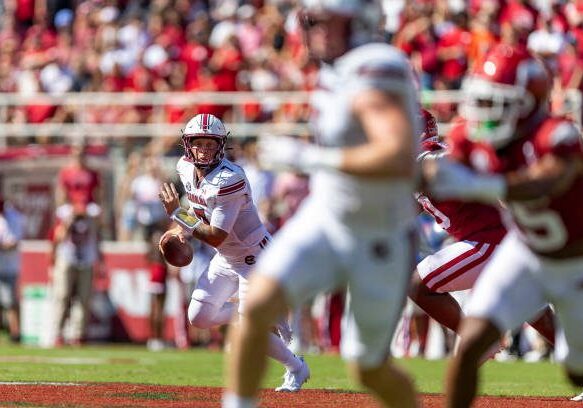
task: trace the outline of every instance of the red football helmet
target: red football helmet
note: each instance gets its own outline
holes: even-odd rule
[[[480,141],[485,141],[497,148],[504,146],[512,140],[515,135],[515,130],[537,114],[544,112],[547,108],[552,82],[550,75],[543,63],[521,48],[517,48],[504,44],[498,44],[487,55],[483,62],[476,65],[471,73],[462,83],[463,99],[459,106],[460,116],[468,122],[468,137],[473,140]]]
[[[213,166],[217,164],[223,159],[225,152],[225,147],[228,134],[221,120],[211,114],[199,114],[192,118],[187,124],[182,135],[182,140],[186,157],[193,162],[196,167],[205,169]],[[194,140],[203,138],[210,139],[217,141],[218,145],[213,151],[205,151],[204,160],[193,153],[193,149],[197,149],[193,144]]]

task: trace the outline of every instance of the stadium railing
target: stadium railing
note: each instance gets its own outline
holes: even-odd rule
[[[229,105],[233,107],[232,119],[227,124],[234,137],[266,134],[264,133],[298,135],[308,132],[308,124],[281,120],[262,123],[246,123],[243,108],[247,103],[258,103],[270,110],[275,111],[284,104],[306,104],[310,94],[306,92],[187,92],[165,93],[139,93],[131,92],[113,93],[99,92],[97,93],[67,93],[56,95],[41,93],[30,94],[14,93],[0,93],[0,146],[5,143],[5,137],[56,136],[70,138],[96,137],[113,138],[142,137],[159,137],[178,134],[183,123],[172,124],[167,122],[141,123],[92,123],[87,120],[87,108],[96,107],[152,106],[154,118],[163,118],[165,106],[189,106],[205,104],[222,105]],[[16,107],[22,107],[28,105],[69,106],[75,113],[74,123],[8,123],[8,109]],[[456,105],[463,99],[460,91],[422,91],[421,96],[421,103],[428,108],[436,104],[449,104]],[[582,103],[581,93],[577,90],[568,90],[564,95],[562,106],[560,113],[581,113]],[[445,134],[450,126],[446,123],[439,123],[440,133]],[[580,114],[574,114],[574,119],[580,124]]]

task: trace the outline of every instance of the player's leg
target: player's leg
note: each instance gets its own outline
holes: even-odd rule
[[[566,353],[559,355],[559,359],[563,362],[567,376],[574,385],[583,386],[583,316],[581,312],[583,308],[583,262],[580,258],[572,260],[543,260],[543,272],[540,277],[544,285],[550,301],[554,306],[557,317],[563,330]]]
[[[434,254],[428,256],[419,263],[413,277],[409,292],[410,298],[430,316],[438,322],[456,333],[463,313],[458,303],[448,292],[465,290],[472,288],[476,280],[494,251],[495,246],[491,244],[462,241],[447,246]]]
[[[202,274],[192,295],[188,310],[188,316],[190,324],[198,328],[206,329],[212,327],[229,323],[235,314],[237,309],[237,304],[227,300],[237,292],[239,285],[239,277],[229,266],[224,264],[223,259],[217,254],[210,262],[208,270]]]
[[[389,359],[391,340],[404,306],[413,263],[413,249],[406,234],[390,234],[380,232],[355,236],[356,246],[351,260],[344,259],[349,266],[349,292],[343,324],[341,347],[342,356],[349,361],[349,370],[361,384],[371,391],[385,406],[412,407],[416,406],[414,386],[410,378]]]
[[[431,291],[423,282],[416,269],[413,275],[409,291],[409,296],[413,302],[419,306],[422,310],[442,325],[457,333],[463,313],[461,308],[456,300],[448,293],[440,293]]]
[[[488,350],[501,336],[501,332],[489,319],[468,317],[462,320],[459,333],[461,338],[457,353],[451,361],[447,372],[446,383],[446,393],[448,400],[448,407],[469,407],[477,391],[478,379],[478,369],[481,364],[482,357]]]
[[[247,297],[244,311],[237,324],[232,325],[229,335],[231,343],[231,352],[229,368],[229,375],[227,379],[227,388],[240,397],[249,398],[254,397],[265,369],[265,362],[269,348],[270,330],[276,320],[287,311],[286,297],[277,280],[256,273],[250,280],[249,285],[250,289]]]
[[[299,305],[320,291],[329,289],[337,284],[334,280],[337,267],[337,258],[329,246],[327,237],[313,221],[316,217],[298,217],[286,224],[260,258],[255,272],[251,275],[239,325],[230,332],[231,350],[227,373],[227,390],[222,405],[226,407],[254,406],[254,399],[264,372],[266,355],[269,343],[269,333],[277,319],[291,307]]]
[[[540,284],[533,277],[530,271],[538,267],[536,258],[513,233],[509,233],[482,273],[475,286],[467,311],[467,317],[463,319],[460,328],[460,341],[458,352],[450,362],[446,378],[446,398],[448,407],[468,407],[476,394],[478,383],[478,370],[482,357],[506,329],[514,329],[533,316],[546,304]]]
[[[380,365],[373,368],[363,367],[353,362],[348,364],[348,368],[351,375],[354,378],[362,385],[373,392],[386,406],[395,407],[416,407],[414,386],[412,381],[407,373],[388,360]]]
[[[284,384],[280,387],[276,388],[276,391],[298,391],[309,376],[309,370],[302,358],[298,358],[288,347],[282,337],[276,335],[272,324],[272,328],[268,334],[266,354],[270,357],[282,364],[286,369]],[[280,289],[277,285],[269,286],[261,289],[261,293],[268,297],[273,293],[273,296],[281,298],[281,302],[268,299],[260,302],[268,304],[275,310],[275,319],[281,321],[287,313],[287,308]],[[242,272],[242,276],[239,276],[239,314],[242,315],[246,307],[247,299],[247,294],[249,282],[244,276],[249,275],[250,270],[246,271],[244,267],[236,268]],[[261,320],[273,321],[273,316],[261,313]],[[256,327],[255,330],[261,332],[264,327]],[[284,312],[279,313],[282,307]],[[263,284],[255,284],[260,287]]]

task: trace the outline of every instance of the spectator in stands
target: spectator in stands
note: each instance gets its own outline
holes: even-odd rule
[[[557,58],[557,65],[558,77],[555,78],[556,83],[555,92],[553,92],[552,104],[554,113],[570,115],[573,119],[579,122],[583,119],[583,111],[575,111],[575,107],[571,106],[570,99],[566,97],[567,92],[575,90],[579,92],[583,92],[583,55],[577,51],[578,44],[576,39],[573,35],[568,34],[565,39],[565,43],[563,48]]]
[[[135,206],[135,216],[138,229],[138,233],[147,243],[155,231],[160,228],[161,222],[164,226],[167,219],[164,210],[159,201],[158,193],[164,179],[158,160],[155,157],[149,156],[144,159],[144,168],[132,182],[130,187],[132,200]]]
[[[21,213],[9,203],[0,196],[0,306],[6,313],[6,320],[8,324],[8,330],[11,342],[19,342],[20,336],[19,315],[17,281],[20,273],[21,263],[19,245],[24,233],[24,219]]]
[[[147,348],[151,351],[159,351],[165,348],[166,344],[164,340],[164,308],[167,290],[167,285],[166,283],[170,267],[164,260],[158,248],[158,244],[166,228],[166,227],[153,231],[148,242],[149,248],[147,255],[150,273],[150,281],[148,287],[150,294],[150,314],[149,318],[150,328],[150,336],[147,342]]]
[[[83,205],[87,206],[90,203],[101,203],[100,178],[98,172],[92,169],[87,162],[87,146],[83,143],[72,145],[71,154],[71,161],[59,171],[55,195],[57,207],[66,203],[73,205]]]
[[[403,21],[402,25],[393,39],[393,44],[404,51],[410,58],[415,69],[419,74],[420,85],[424,89],[433,89],[433,81],[438,72],[439,66],[437,56],[437,39],[431,19],[431,9],[428,4],[413,2],[409,2],[405,7],[403,14]]]
[[[257,157],[257,142],[256,138],[249,138],[244,141],[242,148],[243,158],[238,162],[244,170],[251,187],[252,197],[254,203],[258,210],[260,216],[265,225],[269,227],[269,223],[270,208],[273,191],[274,176],[273,172],[262,169],[259,165]]]
[[[64,344],[63,330],[68,317],[71,328],[71,336],[68,340],[73,345],[81,345],[85,339],[86,327],[89,316],[89,308],[94,270],[102,272],[103,258],[100,249],[101,234],[99,218],[101,214],[101,208],[95,203],[86,204],[80,201],[60,205],[56,211],[56,225],[53,238],[51,256],[52,260],[49,275],[52,281],[54,301],[55,335],[55,346],[59,346]]]
[[[132,151],[128,156],[123,173],[123,176],[118,184],[115,195],[116,199],[114,203],[115,205],[115,218],[118,222],[116,230],[117,239],[123,241],[131,240],[137,228],[136,211],[136,206],[132,196],[131,186],[139,171],[142,159],[142,154],[138,151]]]
[[[553,74],[557,74],[557,57],[561,50],[563,49],[565,41],[563,33],[557,30],[552,26],[550,17],[540,14],[537,21],[537,29],[529,34],[527,44],[529,51],[538,56],[545,61],[548,68],[552,70]]]

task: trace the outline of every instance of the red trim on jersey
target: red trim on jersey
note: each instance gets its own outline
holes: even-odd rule
[[[229,194],[242,190],[245,186],[245,180],[242,180],[232,185],[224,187],[219,189],[218,195],[225,195]]]
[[[486,249],[485,253],[478,258],[471,262],[466,265],[450,275],[439,281],[430,288],[433,291],[437,291],[443,286],[462,275],[473,268],[481,263],[486,261],[490,256],[493,252],[497,245],[493,245],[489,244],[491,245]]]

